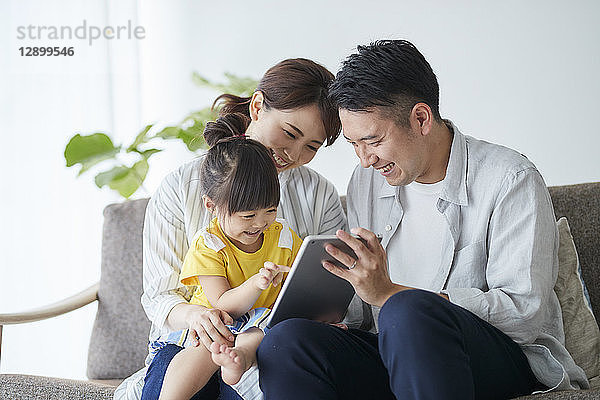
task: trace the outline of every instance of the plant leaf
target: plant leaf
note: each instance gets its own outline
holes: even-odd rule
[[[128,198],[137,191],[143,182],[147,174],[149,166],[145,158],[134,164],[132,167],[120,166],[115,167],[108,171],[98,174],[95,179],[95,182],[98,187],[102,187],[107,185],[112,189],[117,191],[123,198]]]
[[[182,140],[190,151],[194,152],[202,148],[207,148],[206,142],[205,142],[203,134],[205,127],[205,121],[201,120],[196,120],[198,121],[194,121],[192,125],[185,129],[181,129],[178,138]]]
[[[187,115],[184,119],[181,124],[183,126],[192,124],[196,121],[200,121],[205,123],[210,121],[214,121],[218,117],[218,113],[216,110],[212,110],[211,107],[207,107],[191,113]]]
[[[164,151],[162,149],[158,149],[152,148],[154,149],[149,149],[138,153],[141,154],[143,156],[145,160],[148,160],[153,154]]]
[[[171,126],[165,128],[156,134],[156,137],[159,137],[163,139],[173,139],[178,137],[179,136],[179,132],[181,128],[175,126]]]
[[[180,126],[173,126],[164,128],[164,129],[156,134],[156,136],[166,140],[173,139],[178,139],[182,141],[190,151],[194,152],[202,148],[208,148],[204,140],[203,133],[207,122],[216,119],[217,115],[217,111],[212,111],[209,106],[205,108],[189,114],[180,124]]]
[[[231,93],[243,97],[247,97],[252,95],[256,89],[258,85],[258,81],[254,79],[247,77],[239,77],[233,74],[225,72],[224,74],[228,81],[227,85],[228,89],[228,93]]]
[[[139,184],[141,185],[145,179],[148,171],[149,169],[149,165],[146,159],[143,159],[135,163],[131,169],[132,172],[138,180]]]
[[[256,89],[258,82],[257,80],[247,77],[239,77],[233,74],[229,73],[224,74],[227,79],[227,83],[216,83],[212,82],[198,73],[199,72],[193,72],[192,77],[192,81],[197,85],[201,87],[206,87],[222,93],[228,93],[244,97],[251,96]]]
[[[120,147],[115,147],[111,139],[106,134],[100,133],[93,134],[84,136],[77,134],[71,138],[66,147],[64,152],[67,168],[77,164],[81,164],[79,175],[86,171],[93,166],[102,161],[112,158],[120,151]]]
[[[115,180],[118,180],[126,176],[129,172],[129,168],[124,166],[117,166],[107,171],[103,172],[96,175],[95,180],[96,185],[100,188],[104,186],[108,185]]]
[[[137,135],[133,143],[127,148],[127,152],[129,152],[136,151],[138,146],[141,144],[145,143],[150,139],[147,135],[149,131],[153,126],[153,124],[149,124]]]
[[[225,85],[212,82],[198,73],[193,71],[192,76],[192,80],[197,86],[209,88],[220,92],[225,92],[226,87]]]

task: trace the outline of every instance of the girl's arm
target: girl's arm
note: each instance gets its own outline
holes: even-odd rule
[[[201,286],[209,301],[214,308],[223,310],[230,314],[234,319],[239,317],[250,310],[252,306],[256,301],[262,292],[253,282],[256,275],[247,280],[241,285],[235,288],[231,288],[227,278],[220,276],[205,276],[197,276]]]
[[[289,267],[281,266],[274,264],[270,262],[266,262],[263,268],[256,274],[252,276],[238,287],[232,288],[226,278],[222,276],[210,276],[206,275],[198,276],[199,282],[210,303],[213,307],[227,312],[234,318],[238,318],[250,310],[261,294],[263,290],[267,289],[271,283],[276,284],[281,282],[281,275],[285,272],[289,271]]]

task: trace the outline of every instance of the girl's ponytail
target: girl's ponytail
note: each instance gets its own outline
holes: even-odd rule
[[[203,133],[206,142],[211,148],[221,140],[230,137],[244,135],[250,122],[250,117],[240,113],[231,113],[222,115],[214,121],[207,123]]]

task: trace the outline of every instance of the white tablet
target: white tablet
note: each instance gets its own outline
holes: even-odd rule
[[[334,275],[322,267],[322,261],[326,260],[343,268],[348,268],[326,252],[325,245],[330,243],[354,258],[357,258],[352,249],[334,235],[313,235],[305,238],[271,312],[266,324],[269,329],[279,322],[291,318],[303,318],[321,321],[338,322],[342,320],[354,294],[354,290],[350,283]]]

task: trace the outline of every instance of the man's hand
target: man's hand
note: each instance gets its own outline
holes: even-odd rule
[[[255,276],[255,280],[254,281],[257,288],[261,290],[266,290],[271,283],[275,286],[279,285],[282,281],[285,273],[290,271],[290,267],[274,264],[273,262],[267,261],[264,265]]]
[[[358,239],[341,230],[336,231],[336,236],[350,247],[359,258],[355,259],[330,244],[326,245],[326,252],[351,269],[340,268],[324,260],[322,266],[330,272],[351,283],[359,297],[369,304],[381,306],[395,293],[408,288],[400,285],[394,284],[389,277],[386,253],[374,233],[363,228],[353,228],[351,232],[366,240],[366,246]]]
[[[221,344],[225,344],[229,346],[233,346],[234,340],[234,336],[225,325],[229,325],[233,323],[233,319],[227,312],[216,309],[208,309],[202,306],[196,305],[191,305],[186,311],[186,320],[190,330],[194,344],[198,346],[201,342],[209,351],[211,343],[215,342]]]

